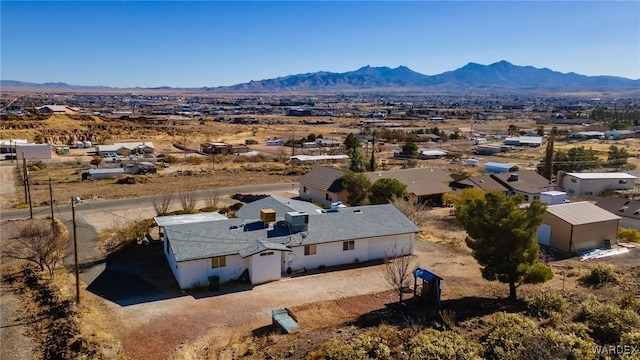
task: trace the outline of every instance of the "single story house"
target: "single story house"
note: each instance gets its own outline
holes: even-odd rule
[[[35,108],[39,111],[40,114],[76,114],[79,112],[79,108],[64,105],[47,105],[39,107]]]
[[[305,164],[331,163],[336,163],[347,162],[350,156],[342,154],[344,155],[295,155],[290,157],[290,161],[294,164],[298,165]]]
[[[525,199],[525,201],[530,203],[535,199],[539,198],[541,193],[555,190],[555,184],[532,170],[524,170],[516,172],[496,174],[491,175],[492,178],[505,187],[509,189],[508,195],[522,195]]]
[[[394,170],[387,171],[369,172],[365,173],[369,180],[373,183],[382,178],[390,178],[395,179],[406,185],[408,195],[412,201],[426,202],[430,202],[434,204],[442,204],[442,195],[451,191],[449,187],[449,183],[454,180],[446,173],[438,168],[416,168],[412,169]]]
[[[606,131],[604,136],[606,139],[613,140],[620,140],[625,139],[634,138],[637,136],[637,132],[632,130],[609,130],[611,131]]]
[[[523,136],[519,137],[509,137],[504,140],[504,144],[506,145],[519,146],[540,147],[543,141],[542,137],[536,136]]]
[[[634,188],[637,177],[629,174],[620,172],[602,173],[566,173],[558,171],[557,181],[558,185],[563,188],[568,195],[577,196],[600,196],[604,191],[615,190],[629,190]]]
[[[342,183],[342,179],[346,173],[340,169],[328,166],[319,166],[309,172],[298,179],[300,184],[299,195],[301,199],[318,203],[324,206],[329,206],[334,202],[341,202],[346,203],[348,194]]]
[[[538,242],[567,253],[582,253],[594,249],[606,247],[616,240],[620,217],[589,202],[577,202],[548,206],[543,218],[543,222],[537,232]]]
[[[398,255],[412,254],[416,233],[422,230],[391,204],[341,209],[312,216],[302,211],[287,212],[283,220],[273,221],[271,209],[262,212],[265,216],[257,220],[231,219],[164,225],[164,252],[170,267],[181,289],[206,286],[212,278],[216,281],[226,282],[240,278],[247,271],[251,284],[258,284],[281,279],[282,273],[290,273],[302,270],[356,263],[385,258],[395,249]]]
[[[640,230],[640,201],[626,198],[609,196],[599,200],[595,205],[620,217],[620,221],[619,226],[625,228],[632,228]]]

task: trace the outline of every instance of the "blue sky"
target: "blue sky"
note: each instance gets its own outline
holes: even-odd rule
[[[160,86],[193,87],[230,85],[294,74],[320,71],[343,72],[354,70],[366,65],[395,67],[403,65],[423,74],[432,75],[459,68],[470,62],[488,64],[502,60],[516,64],[589,75],[610,75],[640,79],[640,1],[611,2],[579,1],[495,1],[484,2],[432,1],[393,2],[371,1],[333,2],[291,1],[286,2],[156,1],[92,1],[30,2],[1,0],[0,5],[0,79],[34,82],[64,82],[76,85],[103,85],[117,87],[151,87]]]

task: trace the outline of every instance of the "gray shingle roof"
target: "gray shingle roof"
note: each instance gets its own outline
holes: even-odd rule
[[[601,208],[621,217],[640,219],[640,201],[630,199],[615,197],[605,197],[607,198],[600,199],[595,205]]]
[[[341,179],[345,174],[343,170],[328,166],[319,166],[301,177],[297,180],[302,184],[307,185],[317,188],[329,191],[329,192],[338,193],[344,189]]]
[[[236,213],[236,217],[243,219],[260,219],[260,210],[265,209],[272,209],[276,211],[276,218],[280,219],[284,218],[285,213],[295,211],[303,211],[309,213],[310,215],[318,213],[315,211],[321,208],[309,202],[272,196],[269,196],[262,199],[249,203],[243,205]]]
[[[382,178],[391,178],[396,179],[407,186],[407,192],[419,196],[445,193],[450,191],[448,185],[453,179],[447,174],[439,168],[414,168],[416,169],[393,170],[388,171],[368,172],[365,174],[372,183]]]
[[[419,232],[421,229],[412,222],[391,204],[384,204],[341,209],[337,212],[323,213],[316,216],[310,216],[308,231],[300,233],[291,234],[289,227],[280,222],[269,228],[264,228],[260,226],[251,226],[241,219],[235,219],[165,226],[165,231],[177,261],[183,261],[227,255],[240,254],[246,256],[262,251],[259,247],[262,241],[262,246],[268,243],[295,246],[350,240]],[[245,228],[256,228],[245,232]]]
[[[555,184],[532,170],[522,170],[522,171],[498,174],[492,174],[491,176],[500,183],[508,188],[529,194],[535,194],[555,188]],[[518,177],[518,180],[514,181],[507,180],[516,173]]]

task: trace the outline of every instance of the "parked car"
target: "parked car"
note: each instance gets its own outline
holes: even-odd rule
[[[152,158],[154,157],[153,154],[147,153],[146,153],[142,156],[145,158]]]

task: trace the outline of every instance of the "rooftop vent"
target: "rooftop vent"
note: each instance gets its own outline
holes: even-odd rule
[[[625,212],[628,208],[628,206],[624,206],[620,208],[619,211],[620,212]]]
[[[266,223],[275,222],[276,218],[276,211],[273,209],[267,208],[269,209],[261,209],[260,212],[260,220],[264,223]]]
[[[354,209],[353,212],[357,214],[363,213],[362,212],[362,210],[360,209]]]
[[[519,176],[516,172],[515,174],[510,174],[509,179],[508,177],[507,181],[517,181],[519,180]]]

